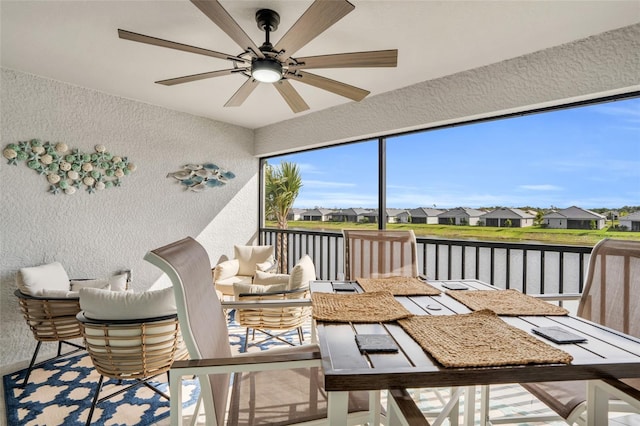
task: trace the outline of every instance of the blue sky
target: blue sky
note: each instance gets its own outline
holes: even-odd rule
[[[527,206],[546,208],[553,206],[562,208],[574,205],[586,208],[615,208],[627,205],[640,205],[640,99],[632,99],[521,117],[411,134],[387,139],[387,206],[400,208],[427,207],[450,208],[462,206],[474,208],[496,206],[516,207]],[[318,206],[329,208],[361,207],[377,208],[377,140],[288,155],[270,159],[271,165],[290,160],[301,167],[303,187],[293,207],[310,208]]]

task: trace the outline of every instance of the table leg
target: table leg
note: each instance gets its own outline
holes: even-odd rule
[[[369,417],[369,423],[372,425],[380,425],[381,421],[380,422],[381,404],[381,393],[380,389],[375,391],[369,391],[369,408],[370,412]]]
[[[182,425],[182,376],[175,370],[170,372],[169,376],[170,382],[170,424],[173,426]]]
[[[587,383],[587,426],[594,426],[607,424],[608,414],[608,393],[598,385],[600,381],[596,380],[589,380]]]
[[[488,424],[489,413],[490,405],[490,385],[483,385],[481,388],[480,424],[480,426],[487,426]]]
[[[475,386],[469,386],[465,388],[464,416],[464,426],[474,426],[475,422]]]
[[[344,391],[332,391],[328,393],[328,416],[329,424],[333,426],[347,426],[348,408],[348,392]]]

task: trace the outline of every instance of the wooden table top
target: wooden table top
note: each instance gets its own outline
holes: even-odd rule
[[[427,353],[395,322],[371,324],[328,323],[320,322],[316,324],[327,391],[372,390],[382,389],[463,386],[508,383],[518,383],[560,380],[577,380],[611,378],[629,378],[640,377],[640,339],[635,338],[574,316],[527,316],[511,317],[501,316],[504,321],[533,335],[547,343],[570,353],[573,357],[571,364],[547,364],[465,368],[447,368],[442,366]],[[444,293],[438,296],[395,296],[411,313],[418,315],[447,315],[471,313],[469,308]],[[393,337],[400,349],[397,353],[373,354],[361,354],[355,342],[355,334],[387,334]],[[560,326],[589,339],[586,343],[557,345],[532,333],[531,329],[538,326]],[[498,289],[477,280],[455,280],[451,281],[427,281],[432,285],[444,291],[442,284],[446,282],[457,282],[478,290]],[[332,281],[312,281],[311,292],[333,293]]]

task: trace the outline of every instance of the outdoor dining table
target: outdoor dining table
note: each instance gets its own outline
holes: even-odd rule
[[[640,339],[616,331],[572,315],[499,315],[501,320],[571,355],[570,363],[551,363],[473,367],[445,367],[435,359],[395,321],[373,322],[338,322],[315,319],[315,333],[320,349],[326,390],[329,398],[329,417],[331,426],[346,425],[348,392],[358,390],[384,390],[402,388],[464,387],[475,395],[474,386],[483,385],[568,380],[585,380],[588,401],[587,424],[592,426],[607,424],[606,398],[597,385],[601,379],[630,378],[640,377]],[[413,316],[470,314],[472,310],[449,294],[454,291],[499,290],[476,279],[452,281],[428,280],[429,284],[443,292],[433,296],[394,296]],[[398,348],[398,352],[376,353],[361,352],[355,338],[356,334],[381,334],[391,336]],[[558,345],[532,333],[533,327],[559,326],[586,338],[587,342]],[[320,281],[311,281],[312,296],[319,293],[346,294],[361,294],[365,290],[356,282]],[[468,400],[465,404],[465,423],[473,425],[473,407]],[[469,290],[448,290],[442,286],[452,284],[465,286]]]

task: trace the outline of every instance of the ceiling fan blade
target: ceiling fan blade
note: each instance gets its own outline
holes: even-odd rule
[[[366,97],[370,92],[366,90],[327,78],[306,72],[299,71],[295,74],[287,74],[286,78],[294,79],[301,82],[351,99],[355,101],[360,101]]]
[[[397,50],[393,50],[386,50],[346,53],[296,58],[297,64],[288,65],[289,70],[320,68],[336,68],[359,67],[397,67]]]
[[[274,83],[275,87],[294,113],[302,112],[310,108],[300,95],[291,84],[287,80],[283,79],[278,82]]]
[[[218,52],[192,46],[144,35],[132,32],[126,30],[118,29],[118,34],[120,38],[124,39],[157,46],[164,47],[187,52],[228,60],[246,62],[246,59]]]
[[[259,58],[264,58],[264,55],[257,46],[218,1],[214,0],[190,0],[197,7],[212,21],[243,49],[253,51]]]
[[[164,85],[169,86],[195,81],[216,77],[225,76],[244,71],[247,71],[247,69],[241,68],[237,68],[233,69],[228,69],[202,73],[180,77],[169,79],[157,81],[155,83]]]
[[[243,102],[244,102],[257,86],[259,82],[250,76],[245,82],[234,94],[227,102],[224,106],[229,107],[241,106]]]
[[[284,61],[309,42],[337,22],[343,17],[354,9],[354,5],[345,0],[336,1],[330,0],[316,0],[303,14],[296,22],[278,42],[275,46],[275,51],[285,51],[278,59]]]

